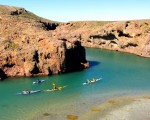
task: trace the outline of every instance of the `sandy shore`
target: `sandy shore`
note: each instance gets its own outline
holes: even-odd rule
[[[81,116],[79,116],[78,120],[150,120],[150,97],[148,96],[143,96],[141,97],[125,97],[113,99],[106,102],[98,106],[93,107],[89,112]]]

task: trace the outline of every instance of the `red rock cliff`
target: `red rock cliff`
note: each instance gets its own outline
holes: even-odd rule
[[[59,37],[61,37],[70,41],[74,41],[76,39],[80,41],[81,41],[82,45],[85,46],[89,47],[98,48],[104,49],[113,50],[131,53],[141,56],[148,57],[150,57],[150,20],[138,20],[136,21],[132,21],[112,22],[102,22],[98,21],[92,22],[71,22],[58,26],[56,30],[54,31],[58,31],[55,33],[59,34]]]
[[[81,62],[86,63],[85,54],[79,54],[75,56],[73,54],[76,52],[81,52],[84,50],[80,50],[81,46],[78,47],[78,51],[77,51],[72,47],[75,43],[70,43],[71,45],[69,49],[66,43],[67,42],[62,39],[58,39],[55,35],[54,31],[56,28],[61,23],[46,20],[41,18],[26,10],[22,8],[19,8],[7,6],[0,6],[0,79],[2,79],[8,76],[26,76],[41,75],[58,74],[64,72],[69,71],[69,68],[74,69],[72,64],[69,60],[68,56],[73,56],[77,60],[73,62],[79,65],[79,69],[83,66]],[[71,51],[68,55],[67,51]],[[81,58],[79,57],[83,58],[85,59],[79,59]]]

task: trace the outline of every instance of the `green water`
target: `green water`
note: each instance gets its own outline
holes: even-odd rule
[[[1,82],[0,83],[0,120],[61,120],[66,120],[66,115],[70,114],[74,114],[79,115],[89,110],[92,105],[96,105],[109,99],[113,97],[132,95],[149,95],[150,87],[150,59],[146,58],[139,57],[134,55],[124,53],[95,49],[91,49],[86,49],[87,54],[87,58],[90,63],[91,67],[83,71],[76,72],[59,75],[37,77],[25,78],[24,77],[20,78],[9,78]],[[26,89],[33,90],[39,89],[44,90],[52,87],[52,83],[56,83],[57,86],[67,85],[68,86],[61,91],[49,92],[44,92],[28,95],[22,95],[18,96],[16,93]],[[92,78],[94,77],[98,78],[102,77],[103,79],[95,84],[82,86],[82,83],[86,81],[88,78]],[[32,82],[39,78],[46,80],[44,83],[37,85],[32,85]]]

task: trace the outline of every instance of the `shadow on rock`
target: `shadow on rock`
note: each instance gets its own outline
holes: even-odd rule
[[[0,71],[0,81],[5,79],[6,77],[7,79],[7,76],[1,68]]]

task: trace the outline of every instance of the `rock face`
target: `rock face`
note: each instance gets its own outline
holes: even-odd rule
[[[104,49],[113,50],[119,51],[132,53],[137,55],[146,57],[150,57],[150,20],[141,20],[137,21],[133,21],[113,22],[72,22],[68,23],[58,26],[56,30],[59,35],[59,37],[61,37],[70,41],[74,41],[76,39],[80,41],[81,41],[82,45],[87,47],[91,47]]]
[[[113,50],[119,51],[132,53],[138,55],[148,57],[150,57],[150,48],[147,46],[149,46],[150,28],[150,20],[144,20],[142,21],[133,21],[119,22],[115,22],[107,24],[102,27],[103,28],[99,30],[95,33],[92,33],[89,38],[90,38],[91,42],[90,44],[96,45],[96,47]]]
[[[90,22],[87,21],[83,22],[75,22],[61,23],[48,20],[39,17],[28,11],[23,8],[14,7],[6,6],[0,6],[0,79],[11,76],[26,76],[43,75],[56,74],[78,70],[89,67],[89,65],[86,59],[86,55],[85,50],[83,46],[113,50],[132,53],[138,55],[146,57],[150,57],[150,20],[133,21],[115,22],[101,22],[96,21]]]
[[[57,74],[65,72],[69,72],[71,70],[78,70],[82,69],[87,62],[85,56],[85,51],[80,42],[78,41],[74,42],[70,42],[69,47],[68,45],[64,39],[58,39],[58,38],[55,34],[55,30],[60,24],[61,23],[46,20],[39,17],[29,12],[22,8],[19,8],[7,6],[0,6],[0,79],[3,79],[10,76],[27,76],[42,75]],[[70,56],[74,58],[74,61],[70,60]],[[74,64],[77,65],[74,69]]]

